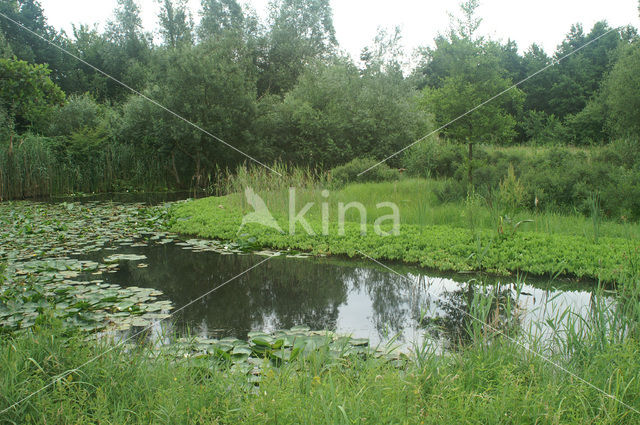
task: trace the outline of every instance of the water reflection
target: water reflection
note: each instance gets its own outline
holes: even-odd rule
[[[548,289],[543,286],[524,285],[519,295],[512,284],[482,287],[472,282],[462,283],[447,277],[431,277],[418,274],[415,269],[401,269],[410,276],[410,280],[368,263],[330,259],[304,259],[275,257],[177,314],[172,325],[179,330],[189,329],[193,333],[213,337],[231,336],[244,338],[248,332],[258,330],[269,331],[303,325],[316,329],[328,329],[370,339],[375,345],[399,334],[399,341],[414,341],[426,334],[451,349],[469,340],[470,317],[466,314],[473,299],[484,300],[487,306],[485,316],[492,325],[511,332],[521,326],[539,326],[545,333],[545,320],[569,307],[578,313],[590,305],[590,293],[585,291]],[[254,255],[223,255],[212,252],[193,252],[172,244],[160,246],[118,248],[119,252],[147,255],[148,268],[139,268],[135,262],[122,262],[119,272],[103,277],[106,281],[124,286],[154,287],[161,290],[179,308],[265,259]],[[96,254],[95,260],[114,252]]]
[[[504,286],[498,283],[492,286],[485,287],[475,282],[462,283],[459,288],[454,290],[444,290],[435,302],[435,309],[424,311],[421,322],[429,331],[432,336],[441,340],[446,349],[456,349],[471,342],[474,332],[481,332],[485,335],[499,332],[506,335],[512,335],[520,329],[520,313],[518,300],[519,294],[515,285]]]

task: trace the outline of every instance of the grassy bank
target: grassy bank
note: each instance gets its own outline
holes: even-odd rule
[[[11,424],[53,423],[204,424],[342,424],[365,423],[387,424],[496,423],[581,424],[640,423],[640,415],[581,381],[571,377],[549,363],[480,326],[469,325],[471,343],[458,351],[444,355],[420,350],[414,360],[395,366],[378,359],[353,356],[337,360],[321,353],[277,367],[265,363],[259,384],[248,384],[246,375],[211,357],[151,357],[148,347],[133,349],[112,348],[108,343],[87,342],[82,334],[62,334],[60,328],[45,322],[21,334],[7,335],[0,340],[0,406],[2,410],[46,385],[59,374],[73,371],[58,382],[2,414],[0,422]],[[591,384],[633,407],[640,406],[640,365],[637,361],[640,346],[635,338],[636,328],[620,329],[612,311],[600,310],[600,322],[585,318],[590,327],[588,332],[579,332],[569,326],[566,336],[570,343],[533,346]],[[73,370],[86,362],[90,362],[79,370]],[[627,338],[619,338],[626,331]]]
[[[577,215],[569,216],[551,213],[532,215],[522,212],[510,218],[472,199],[465,203],[441,204],[434,199],[434,189],[443,182],[417,179],[409,179],[394,182],[349,185],[324,197],[320,188],[308,186],[296,190],[296,214],[308,202],[316,203],[305,216],[316,235],[310,235],[298,224],[294,236],[288,233],[289,190],[264,190],[259,193],[285,233],[261,225],[249,224],[240,230],[243,215],[254,211],[242,194],[208,198],[175,205],[171,211],[174,218],[173,232],[251,244],[260,247],[308,251],[317,254],[360,256],[359,250],[376,259],[405,262],[443,271],[466,271],[481,270],[499,274],[527,273],[537,275],[561,275],[620,282],[630,256],[637,256],[638,224],[610,222]],[[379,202],[392,202],[399,206],[401,223],[399,236],[377,236],[373,224],[377,218],[390,213],[389,208],[376,208]],[[352,209],[345,214],[344,236],[340,236],[338,220],[338,203],[361,202],[367,211],[366,233],[362,231],[359,211]],[[323,236],[322,203],[327,203],[330,221],[328,234]],[[530,217],[531,223],[516,224]],[[389,222],[383,230],[391,231]]]

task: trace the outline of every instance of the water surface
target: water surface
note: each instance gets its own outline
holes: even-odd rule
[[[172,329],[202,336],[218,338],[228,336],[243,338],[251,331],[272,331],[305,324],[315,330],[327,329],[361,338],[369,338],[374,345],[397,337],[398,342],[409,343],[419,341],[426,337],[446,346],[458,343],[465,338],[469,317],[464,313],[473,299],[484,293],[496,293],[502,305],[511,304],[509,318],[504,308],[499,308],[495,326],[518,326],[550,333],[545,321],[558,317],[568,308],[580,314],[588,312],[592,295],[588,284],[555,286],[543,281],[529,282],[516,290],[513,279],[493,280],[489,286],[483,286],[471,275],[433,276],[417,268],[391,265],[400,276],[370,262],[329,258],[291,258],[280,256],[271,259],[175,315],[169,325]],[[266,259],[257,255],[222,254],[214,252],[195,252],[173,243],[142,247],[118,246],[117,253],[145,254],[147,267],[139,268],[140,262],[122,262],[117,272],[103,276],[104,281],[125,286],[149,287],[159,289],[179,308]],[[116,252],[106,250],[93,254],[97,261]]]

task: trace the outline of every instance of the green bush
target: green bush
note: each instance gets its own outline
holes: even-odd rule
[[[335,187],[341,187],[349,183],[364,182],[376,182],[391,181],[399,179],[401,174],[398,170],[392,169],[385,163],[377,165],[379,161],[368,158],[356,158],[348,163],[334,168],[329,172],[330,180]],[[365,173],[359,176],[359,174],[372,167],[374,167]]]
[[[521,129],[526,139],[538,144],[549,144],[565,139],[565,132],[561,121],[553,114],[549,115],[541,111],[531,110],[524,114],[521,124]]]
[[[67,102],[61,106],[57,106],[53,112],[48,133],[52,136],[70,135],[75,132],[82,131],[84,127],[95,128],[98,124],[101,110],[100,106],[89,94],[78,96],[70,96]]]
[[[517,147],[501,149],[479,144],[474,148],[473,181],[475,191],[485,195],[489,200],[496,199],[501,184],[508,175],[508,170],[513,167],[513,178],[517,178],[524,188],[521,205],[532,210],[537,206],[542,209],[589,214],[590,209],[588,200],[596,192],[600,194],[603,210],[607,216],[615,218],[636,219],[640,218],[639,202],[640,196],[640,140],[622,139],[603,147],[595,147],[587,149],[577,149],[568,147],[534,148]],[[435,140],[430,140],[413,150],[405,159],[411,173],[416,175],[449,178],[435,193],[439,202],[454,202],[464,198],[468,181],[468,166],[464,156],[463,146]]]
[[[443,184],[434,188],[434,192],[438,201],[441,203],[446,203],[459,201],[465,198],[467,191],[466,189],[467,187],[465,183],[458,180],[452,179],[447,179]]]
[[[577,145],[592,145],[610,139],[605,127],[606,109],[604,103],[596,99],[589,102],[584,109],[576,114],[567,116],[565,122],[566,140],[571,143]]]
[[[443,177],[452,177],[456,169],[462,165],[464,161],[464,146],[440,140],[436,138],[431,138],[418,144],[408,151],[405,158],[405,165],[409,174],[413,176],[423,177],[427,178],[432,177],[438,178]]]

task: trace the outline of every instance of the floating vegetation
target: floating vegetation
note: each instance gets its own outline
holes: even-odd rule
[[[132,327],[145,327],[158,320],[168,317],[168,313],[173,307],[170,301],[157,299],[163,294],[155,289],[133,287],[125,288],[112,284],[104,284],[101,280],[87,281],[65,280],[57,280],[29,282],[25,280],[19,283],[6,284],[0,287],[0,329],[7,331],[14,331],[26,329],[34,325],[40,315],[50,314],[61,321],[65,327],[77,328],[83,331],[94,331],[109,328],[119,330],[126,330]]]
[[[108,257],[104,258],[104,262],[108,264],[118,263],[121,261],[139,261],[144,260],[147,258],[145,255],[129,254],[115,254]]]
[[[407,360],[407,356],[391,347],[374,348],[369,345],[369,340],[338,335],[329,331],[311,331],[308,327],[298,326],[287,330],[276,331],[272,333],[250,332],[247,341],[229,337],[218,340],[204,337],[181,338],[172,345],[158,348],[158,354],[184,358],[201,359],[210,363],[212,359],[231,365],[232,370],[240,371],[248,375],[250,383],[258,383],[266,367],[275,367],[300,359],[305,360],[316,356],[335,361],[355,356],[362,358],[370,357],[383,358],[399,366]]]
[[[110,330],[125,330],[135,327],[147,327],[155,321],[166,318],[173,307],[170,301],[158,299],[163,293],[151,288],[124,287],[86,278],[117,271],[120,263],[126,261],[140,261],[146,259],[145,255],[115,254],[105,257],[101,263],[73,258],[116,246],[147,245],[149,240],[174,240],[163,228],[166,215],[165,209],[160,207],[147,208],[137,204],[124,205],[109,203],[66,203],[56,204],[20,202],[0,203],[0,225],[4,231],[0,235],[0,261],[7,262],[6,281],[0,288],[0,330],[5,331],[16,331],[29,328],[35,324],[40,316],[50,314],[61,321],[65,327],[72,327],[85,331]]]
[[[0,235],[0,263],[6,262],[6,280],[0,286],[0,332],[19,332],[51,317],[60,321],[65,329],[92,332],[91,338],[100,337],[98,332],[125,331],[149,327],[158,321],[168,318],[173,307],[171,301],[162,299],[163,292],[150,288],[124,287],[99,280],[100,274],[117,272],[122,262],[134,262],[136,268],[147,268],[145,255],[118,253],[119,249],[171,244],[193,252],[214,252],[222,254],[243,254],[256,248],[251,238],[234,243],[195,239],[181,241],[176,235],[166,231],[167,213],[164,207],[147,208],[136,204],[125,205],[110,203],[66,203],[58,204],[13,202],[0,204],[0,225],[4,231]],[[259,378],[259,371],[266,364],[275,365],[320,354],[336,359],[352,356],[380,356],[389,354],[369,347],[368,340],[336,335],[330,332],[314,332],[304,326],[269,334],[258,332],[250,333],[248,341],[236,339],[181,338],[169,345],[157,345],[157,351],[174,357],[226,361],[233,367],[249,374],[250,380]],[[255,254],[263,256],[287,255],[297,257],[307,256],[296,251],[284,252],[264,250]],[[95,261],[81,259],[93,252]],[[117,251],[110,255],[99,255],[106,251]]]
[[[10,262],[49,257],[76,256],[98,251],[111,245],[143,243],[152,238],[161,239],[168,239],[170,234],[163,229],[167,218],[166,208],[161,207],[145,207],[141,204],[87,203],[63,203],[59,204],[37,203],[22,201],[0,203],[0,249],[0,261],[4,260]]]

